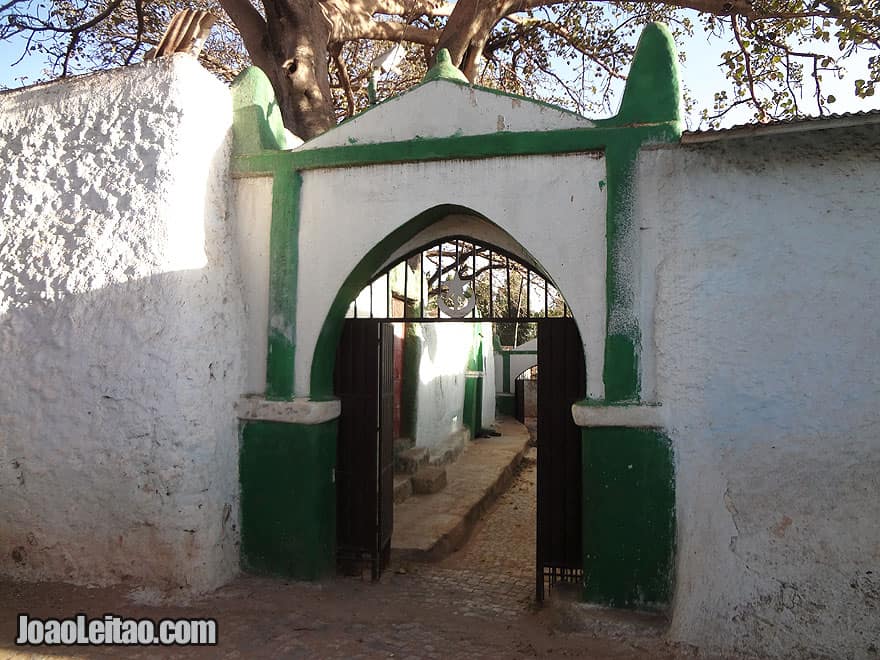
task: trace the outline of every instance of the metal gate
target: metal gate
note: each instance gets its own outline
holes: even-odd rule
[[[569,318],[538,320],[538,407],[536,583],[536,598],[540,603],[544,599],[545,581],[552,585],[559,581],[580,582],[583,575],[581,522],[582,499],[581,433],[572,418],[571,405],[586,396],[586,383],[583,347],[574,319]]]
[[[521,423],[525,423],[525,385],[523,379],[518,378],[514,380],[515,388],[515,418]]]
[[[338,430],[336,475],[337,491],[337,561],[347,568],[369,562],[373,579],[377,579],[390,560],[390,544],[393,526],[393,465],[392,442],[393,392],[393,335],[390,325],[373,320],[350,319],[345,322],[337,354],[333,385],[342,407]]]
[[[375,277],[350,304],[336,360],[335,391],[342,402],[337,453],[337,553],[340,562],[371,562],[374,580],[388,562],[393,521],[393,340],[390,323],[464,322],[538,323],[538,419],[536,599],[543,600],[545,581],[581,580],[583,573],[581,529],[581,435],[571,416],[571,404],[586,397],[583,345],[569,308],[551,280],[513,254],[466,237],[452,237],[420,247],[396,261]]]

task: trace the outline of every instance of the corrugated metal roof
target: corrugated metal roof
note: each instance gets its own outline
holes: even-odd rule
[[[788,119],[759,124],[742,124],[727,128],[701,131],[686,131],[682,134],[681,143],[696,143],[793,132],[799,132],[880,124],[880,109],[858,112],[834,114],[817,117]]]

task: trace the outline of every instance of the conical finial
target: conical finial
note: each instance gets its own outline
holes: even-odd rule
[[[667,26],[660,23],[651,23],[645,27],[639,39],[630,69],[619,111],[611,121],[615,123],[644,123],[674,121],[681,121],[680,95],[677,56],[674,40]]]
[[[435,63],[426,74],[423,80],[425,82],[442,79],[469,84],[471,83],[460,69],[453,65],[451,56],[447,48],[443,48],[436,54]]]

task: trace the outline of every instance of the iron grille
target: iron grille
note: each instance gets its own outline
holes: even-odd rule
[[[526,322],[540,319],[571,317],[571,312],[556,285],[543,272],[504,249],[478,242],[466,236],[453,236],[426,244],[404,256],[374,277],[349,306],[346,318],[368,318],[386,321],[421,320],[443,321]]]

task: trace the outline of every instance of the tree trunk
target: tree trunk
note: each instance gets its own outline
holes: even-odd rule
[[[330,26],[316,0],[264,0],[265,21],[247,0],[220,0],[221,4],[238,28],[254,64],[263,70],[272,83],[285,126],[294,133],[305,140],[312,138],[335,126],[335,115],[330,86],[328,66],[328,49],[330,34]]]
[[[509,0],[458,0],[450,16],[437,45],[436,50],[447,48],[450,53],[452,62],[462,70],[469,80],[473,81],[477,74],[477,65],[486,42],[494,27],[516,2]]]
[[[268,48],[272,55],[271,71],[265,71],[273,83],[285,125],[305,141],[332,128],[336,124],[328,71],[329,25],[323,15],[317,2],[313,0],[278,0],[266,3]]]

